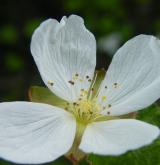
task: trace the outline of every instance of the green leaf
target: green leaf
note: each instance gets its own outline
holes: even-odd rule
[[[35,102],[44,103],[56,106],[63,108],[65,108],[65,107],[67,103],[65,100],[63,100],[57,96],[52,93],[48,88],[36,86],[32,86],[29,90],[29,97],[30,101]]]
[[[69,160],[64,157],[60,157],[60,158],[56,160],[51,163],[47,164],[50,165],[72,165],[72,164]]]
[[[13,165],[13,163],[8,162],[4,160],[0,160],[0,165]]]
[[[92,164],[93,165],[101,165],[99,164],[108,165],[149,165],[159,165],[160,163],[160,156],[159,158],[160,150],[160,139],[158,139],[150,145],[140,148],[140,149],[128,152],[127,153],[120,156],[107,156],[89,155],[88,158],[88,162],[89,160]],[[150,107],[138,112],[137,119],[148,122],[149,123],[154,124],[158,126],[160,126],[160,107],[156,104],[155,104],[151,106]]]

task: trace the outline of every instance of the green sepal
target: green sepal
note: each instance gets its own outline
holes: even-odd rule
[[[38,86],[32,86],[31,88],[30,86],[29,93],[29,97],[30,101],[34,102],[43,103],[49,104],[55,106],[62,107],[60,108],[65,108],[65,107],[67,103],[66,101],[60,98],[53,93],[47,88]]]

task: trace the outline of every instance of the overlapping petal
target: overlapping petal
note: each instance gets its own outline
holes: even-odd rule
[[[93,123],[89,125],[86,129],[82,138],[82,141],[80,145],[80,149],[87,153],[91,153],[103,155],[117,155],[122,154],[129,150],[136,149],[143,146],[151,143],[154,139],[158,137],[160,132],[158,128],[158,127],[152,125],[147,123],[132,119],[121,119],[119,120],[113,120],[101,122]]]
[[[81,88],[86,90],[89,88],[94,71],[96,63],[96,42],[94,36],[85,28],[83,20],[80,16],[72,15],[67,18],[63,17],[60,23],[54,19],[50,19],[42,23],[35,31],[32,37],[31,47],[31,51],[39,70],[43,80],[50,90],[60,97],[68,101],[76,101],[80,94]]]
[[[0,106],[0,157],[7,160],[18,163],[27,164],[37,164],[51,161],[56,159],[68,151],[72,145],[74,139],[76,128],[76,124],[74,119],[72,115],[62,109],[51,106],[46,104],[26,102],[9,102],[7,103],[1,103]],[[68,132],[64,135],[64,134],[65,132]]]
[[[111,115],[121,115],[136,111],[146,107],[150,105],[157,100],[160,96],[160,40],[152,36],[146,35],[140,35],[130,40],[119,49],[115,55],[107,72],[104,80],[101,86],[99,96],[99,102],[101,102],[106,109],[103,113]],[[104,101],[103,98],[107,98]]]

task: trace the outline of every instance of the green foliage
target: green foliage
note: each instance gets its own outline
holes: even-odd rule
[[[22,57],[22,56],[15,54],[17,53],[12,52],[8,52],[5,57],[5,64],[6,70],[8,70],[10,72],[14,72],[24,69],[25,65],[23,60]]]
[[[0,27],[0,37],[1,35],[0,39],[1,41],[7,44],[12,44],[16,43],[18,35],[16,27],[11,24],[6,25],[8,24],[5,25]]]
[[[133,34],[133,30],[134,30],[132,26],[130,26],[130,19],[129,21],[126,17],[126,11],[123,4],[118,0],[111,0],[113,1],[105,0],[95,0],[91,1],[87,0],[78,1],[72,0],[68,0],[67,2],[66,0],[65,7],[64,5],[66,11],[69,11],[73,13],[77,13],[84,17],[85,21],[85,23],[89,29],[97,35],[96,38],[99,37],[109,34],[116,31],[117,32],[122,32],[122,38],[127,39]],[[126,31],[126,32],[124,31],[125,29]]]
[[[30,19],[32,20],[28,20],[25,24],[24,29],[24,34],[28,37],[30,37],[35,29],[37,28],[42,21],[42,19]]]

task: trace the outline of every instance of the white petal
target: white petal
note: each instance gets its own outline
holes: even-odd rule
[[[69,18],[63,17],[60,23],[54,19],[50,19],[42,23],[35,31],[32,37],[31,47],[31,51],[45,84],[57,95],[62,98],[69,101],[75,101],[79,97],[81,89],[89,89],[90,83],[86,77],[87,75],[92,79],[96,63],[96,42],[94,36],[85,28],[83,20],[81,17],[72,14]],[[74,85],[68,82],[73,80]],[[54,85],[50,85],[53,81]]]
[[[103,155],[117,155],[125,153],[126,151],[136,149],[143,146],[151,143],[158,136],[160,132],[158,128],[158,127],[152,125],[147,123],[132,119],[123,119],[119,120],[113,120],[101,122],[94,123],[88,126],[86,129],[82,138],[82,141],[80,145],[80,149],[81,149],[85,152],[89,153],[93,153]]]
[[[140,35],[130,40],[119,49],[115,55],[107,72],[104,80],[102,84],[100,89],[99,100],[103,102],[103,106],[112,105],[103,113],[105,114],[110,113],[110,115],[120,115],[132,112],[146,107],[150,105],[157,100],[160,96],[160,40],[152,36],[146,35]],[[103,95],[106,96],[106,101],[102,101]],[[104,87],[107,86],[107,89]],[[113,83],[117,83],[116,85]]]
[[[68,151],[72,145],[75,136],[76,126],[74,118],[68,113],[62,109],[45,104],[25,102],[8,102],[0,104],[0,157],[7,160],[17,163],[30,164],[36,164],[40,163],[49,162],[56,159]]]

